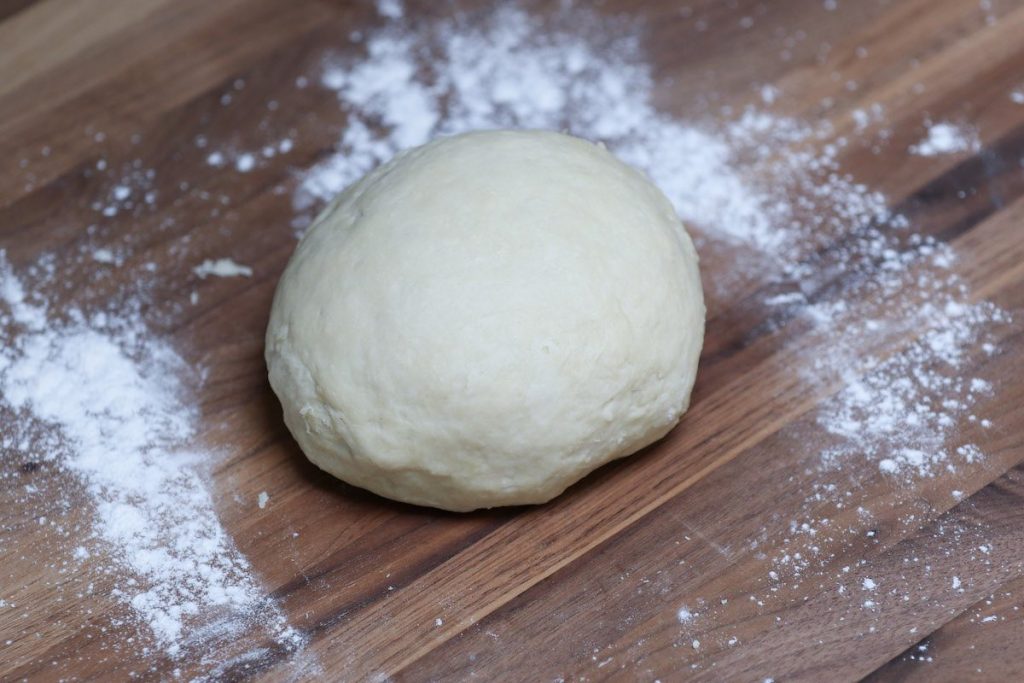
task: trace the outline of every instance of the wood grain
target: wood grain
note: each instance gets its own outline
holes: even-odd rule
[[[222,522],[291,623],[310,639],[300,656],[260,640],[223,645],[233,653],[266,647],[260,657],[232,663],[168,659],[123,641],[123,610],[106,597],[115,578],[70,601],[84,578],[43,553],[47,533],[16,501],[25,484],[64,485],[57,469],[4,452],[1,485],[4,600],[18,607],[0,609],[0,679],[166,679],[204,674],[224,679],[565,680],[1015,680],[1024,675],[1015,652],[1024,645],[1019,608],[1024,580],[1024,326],[1024,109],[1007,95],[1024,84],[1024,5],[994,1],[989,12],[962,0],[841,3],[827,12],[819,0],[715,2],[607,1],[594,11],[641,22],[658,81],[657,105],[681,117],[755,104],[765,83],[786,93],[777,110],[852,135],[851,112],[876,104],[885,109],[886,146],[851,145],[839,155],[842,169],[878,191],[921,232],[953,247],[973,301],[991,300],[1018,319],[994,329],[995,355],[972,350],[961,371],[998,387],[975,408],[996,426],[963,425],[956,438],[978,443],[986,458],[901,488],[865,460],[825,476],[811,433],[818,410],[844,386],[840,380],[808,385],[793,369],[803,357],[829,352],[829,342],[790,311],[760,303],[786,284],[754,274],[727,292],[711,286],[736,255],[712,244],[702,256],[709,296],[708,336],[691,409],[678,429],[639,455],[596,472],[548,506],[457,515],[396,504],[336,482],[307,464],[288,435],[264,375],[262,338],[275,282],[293,247],[293,176],[333,150],[346,119],[331,91],[294,87],[298,76],[314,76],[325,58],[359,50],[345,37],[382,25],[371,4],[301,0],[42,2],[0,2],[0,245],[16,268],[27,268],[45,252],[61,260],[61,280],[46,290],[55,303],[79,297],[112,302],[147,262],[158,266],[144,318],[206,376],[199,392],[203,441],[227,454],[213,474]],[[101,157],[113,168],[154,168],[157,205],[98,221],[92,205],[110,192],[111,176],[94,168]],[[196,136],[251,150],[290,130],[296,147],[244,175],[209,167]],[[924,133],[925,120],[970,121],[982,138],[978,153],[922,158],[905,153]],[[200,260],[226,255],[253,267],[253,278],[199,280],[191,270]],[[804,287],[809,298],[860,291],[857,272],[822,272]],[[132,246],[123,267],[105,278],[80,254],[84,246]],[[861,353],[884,359],[907,351],[924,331],[910,329],[872,339]],[[829,263],[853,235],[833,233],[800,248],[805,264]],[[409,3],[406,11],[416,22],[479,3]],[[772,579],[782,553],[814,557],[798,574]],[[860,295],[849,303],[855,315],[868,316],[892,303]],[[72,489],[73,508],[53,515],[71,529],[89,498]],[[824,520],[814,537],[798,532],[801,523]],[[254,507],[258,491],[271,493],[266,510]]]

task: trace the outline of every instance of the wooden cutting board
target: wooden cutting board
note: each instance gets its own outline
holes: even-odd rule
[[[0,679],[101,680],[207,675],[228,679],[421,680],[855,680],[1011,680],[1023,678],[1024,619],[1024,339],[1019,326],[1004,326],[996,353],[963,369],[997,384],[979,408],[996,426],[970,435],[986,454],[984,466],[922,479],[914,490],[895,492],[873,463],[857,461],[845,473],[852,492],[842,507],[825,495],[815,509],[843,532],[822,534],[802,581],[771,589],[769,558],[792,543],[814,485],[813,452],[800,447],[801,427],[837,387],[808,392],[790,382],[787,355],[831,352],[757,304],[759,289],[709,300],[707,342],[691,410],[680,427],[641,455],[602,469],[547,506],[456,515],[392,503],[334,481],[306,463],[286,432],[264,374],[262,339],[274,285],[294,245],[291,198],[295,169],[307,168],[333,149],[345,120],[331,92],[309,87],[268,115],[265,105],[330,51],[346,50],[342,36],[381,25],[372,5],[325,0],[10,0],[0,1],[0,245],[16,268],[27,268],[41,253],[72,254],[95,215],[91,203],[110,189],[83,172],[96,163],[99,130],[105,159],[157,168],[158,209],[140,219],[125,213],[108,221],[111,238],[133,239],[132,265],[156,263],[155,324],[188,361],[209,371],[200,393],[204,440],[230,455],[212,474],[222,523],[288,619],[310,642],[300,655],[254,640],[259,655],[224,667],[199,655],[173,660],[136,646],[116,623],[119,606],[100,591],[87,596],[55,590],[75,574],[40,551],[16,490],[55,473],[3,452],[0,639]],[[1024,319],[1024,108],[1008,95],[1024,82],[1024,5],[1014,0],[938,0],[753,2],[617,0],[599,3],[601,14],[630,13],[646,19],[648,50],[662,83],[657,105],[686,115],[697,91],[713,94],[716,107],[754,102],[759,85],[775,84],[787,97],[777,108],[802,120],[836,119],[865,102],[884,102],[893,143],[877,153],[852,148],[841,155],[842,169],[882,193],[922,231],[954,246],[973,293]],[[294,131],[295,151],[267,160],[251,173],[221,173],[189,150],[197,134],[228,141],[262,124]],[[980,151],[921,160],[906,155],[926,119],[970,120],[981,133]],[[114,297],[126,274],[96,282],[86,262],[59,271],[69,298],[81,287]],[[254,268],[252,278],[199,279],[190,270],[199,260],[227,255]],[[218,216],[179,184],[183,180],[231,200]],[[871,610],[836,589],[862,590],[865,578],[882,587]],[[405,11],[413,19],[449,10],[413,1]],[[728,258],[704,258],[709,282],[730,266]],[[908,330],[889,351],[910,343],[921,330]],[[690,624],[683,608],[701,613]]]

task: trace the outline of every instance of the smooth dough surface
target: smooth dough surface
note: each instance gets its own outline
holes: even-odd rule
[[[703,339],[705,311],[695,249],[667,198],[641,174],[593,143],[551,131],[497,131],[462,134],[408,150],[348,188],[327,207],[299,244],[277,288],[265,343],[271,385],[282,402],[287,426],[311,462],[347,482],[396,500],[454,510],[545,502],[601,464],[632,453],[667,434],[687,407]]]

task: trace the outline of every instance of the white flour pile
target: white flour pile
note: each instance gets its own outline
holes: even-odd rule
[[[52,463],[79,478],[90,497],[94,519],[92,534],[77,539],[76,560],[108,554],[124,573],[113,592],[151,632],[156,644],[171,657],[179,655],[200,628],[208,639],[259,629],[290,649],[299,645],[299,638],[255,583],[248,565],[218,522],[215,507],[200,472],[216,457],[194,443],[196,415],[178,379],[185,366],[172,348],[153,338],[139,318],[113,318],[103,313],[87,316],[77,309],[64,312],[60,323],[43,302],[31,301],[0,250],[0,327],[12,341],[0,354],[0,403],[17,416],[0,441],[4,451],[16,451],[21,459]]]

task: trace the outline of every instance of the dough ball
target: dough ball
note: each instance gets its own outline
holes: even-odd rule
[[[600,465],[634,452],[667,434],[687,408],[703,338],[704,308],[696,251],[668,200],[645,177],[596,144],[553,132],[493,131],[444,138],[403,153],[348,188],[327,207],[299,244],[278,285],[267,333],[266,354],[271,385],[282,402],[286,424],[311,462],[346,482],[396,500],[454,510],[545,502]]]

